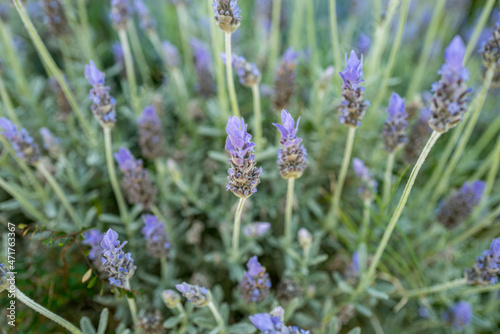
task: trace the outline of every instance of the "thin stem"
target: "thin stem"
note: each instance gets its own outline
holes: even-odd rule
[[[89,59],[93,59],[97,66],[100,66],[99,58],[95,56],[95,51],[92,42],[91,35],[89,27],[88,12],[87,14],[86,1],[84,0],[77,0],[78,12],[81,28],[80,28],[83,34],[83,39],[85,44],[85,49],[87,53]]]
[[[384,205],[388,204],[392,186],[391,187],[392,181],[392,176],[393,168],[395,157],[395,152],[391,152],[389,155],[387,162],[384,180],[383,197],[383,201]]]
[[[493,161],[492,161],[490,169],[487,176],[486,187],[484,193],[482,197],[484,202],[485,201],[486,201],[491,193],[492,190],[495,182],[496,176],[497,176],[500,164],[500,135],[497,140],[497,142],[493,151],[491,154],[493,157]]]
[[[302,42],[301,36],[302,28],[303,10],[303,6],[305,2],[301,0],[295,0],[294,3],[293,16],[292,20],[293,24],[290,25],[289,40],[289,45],[295,48],[296,50],[301,49],[301,40]]]
[[[500,214],[500,206],[493,211],[485,218],[480,220],[480,222],[475,224],[466,230],[460,235],[446,244],[450,246],[454,246],[468,239],[496,220]]]
[[[356,295],[363,291],[365,287],[369,285],[373,279],[376,270],[394,229],[403,210],[410,194],[418,173],[430,151],[439,137],[440,137],[440,133],[434,131],[429,139],[411,173],[397,207],[389,223],[380,242],[375,255],[365,277],[360,282],[356,291]]]
[[[245,200],[245,198],[240,198],[238,204],[237,209],[235,215],[233,230],[232,247],[232,255],[236,261],[239,257],[239,237],[240,225],[241,217]]]
[[[292,243],[291,242],[291,234],[292,214],[293,206],[294,188],[294,184],[295,178],[291,178],[289,179],[288,180],[288,185],[286,202],[285,221],[285,239],[288,244]]]
[[[261,108],[260,93],[259,86],[260,85],[256,84],[252,86],[252,90],[254,109],[254,130],[256,141],[256,149],[261,152],[264,148],[263,146],[262,129],[262,123]]]
[[[211,300],[207,305],[211,311],[220,329],[220,333],[225,333],[225,325],[224,321],[221,316],[219,312]]]
[[[189,41],[189,29],[192,25],[190,23],[188,13],[185,5],[181,2],[176,8],[178,19],[179,29],[181,40],[182,52],[184,60],[184,65],[188,68],[189,72],[193,73],[193,59],[191,47]]]
[[[143,83],[148,83],[146,84],[151,85],[151,78],[148,63],[142,49],[139,37],[135,23],[132,19],[127,22],[127,29],[128,35],[130,39],[133,54],[138,64],[138,69],[140,77]]]
[[[362,237],[363,242],[367,242],[367,239],[370,222],[370,217],[371,205],[372,201],[370,200],[365,200],[364,202],[363,215]]]
[[[167,259],[166,257],[162,257],[160,260],[161,268],[161,280],[165,287],[166,285],[167,287],[168,275]]]
[[[134,298],[128,298],[127,296],[127,300],[131,314],[134,326],[137,322],[137,310],[136,303]],[[131,290],[129,280],[126,280],[125,289],[130,290]]]
[[[83,225],[82,221],[81,221],[72,205],[58,183],[49,171],[48,171],[43,163],[37,163],[36,166],[52,188],[63,205],[71,217],[78,229],[82,229]]]
[[[233,113],[235,116],[240,117],[240,115],[235,89],[233,78],[232,67],[232,61],[231,38],[231,33],[225,33],[225,42],[226,64],[226,77],[230,100]]]
[[[20,0],[12,0],[15,6],[17,11],[21,18],[39,55],[49,70],[51,75],[55,76],[65,96],[79,121],[80,125],[84,131],[88,138],[89,142],[93,145],[97,143],[89,122],[84,117],[82,111],[74,95],[59,69],[44,44]]]
[[[468,60],[477,44],[480,35],[489,17],[494,5],[496,2],[496,0],[488,0],[488,2],[483,6],[483,10],[477,24],[475,26],[474,31],[467,45],[466,52],[464,58],[464,65]]]
[[[16,287],[15,297],[21,302],[35,311],[41,314],[47,318],[55,322],[61,326],[65,328],[70,332],[74,334],[83,334],[80,330],[69,322],[56,314],[50,311],[37,303],[28,297]]]
[[[280,40],[280,26],[281,14],[282,0],[273,0],[272,11],[271,25],[270,42],[270,48],[268,62],[269,68],[273,68],[277,61],[280,50],[281,45]]]
[[[436,285],[420,289],[413,290],[407,291],[403,293],[403,296],[408,298],[413,297],[419,297],[419,296],[431,294],[440,292],[445,291],[449,289],[462,286],[467,284],[467,280],[466,278],[463,278],[452,281],[451,281]]]
[[[114,161],[113,158],[112,147],[111,128],[104,128],[105,144],[106,162],[111,184],[113,189],[118,206],[120,214],[121,220],[124,222],[127,233],[129,240],[133,240],[133,235],[130,226],[126,203],[125,202],[120,188],[116,174]]]
[[[340,48],[339,38],[338,25],[336,7],[336,0],[330,0],[329,3],[330,28],[331,34],[332,44],[334,67],[337,72],[341,67],[341,61],[342,63]]]
[[[339,208],[341,195],[344,183],[348,168],[350,163],[354,140],[356,128],[352,127],[349,127],[348,135],[342,163],[341,168],[333,196],[330,210],[331,224],[329,228],[330,232],[334,230],[337,224],[337,220],[339,215]]]
[[[307,14],[307,39],[309,43],[309,47],[311,52],[311,60],[310,62],[311,72],[314,73],[314,66],[318,66],[318,55],[316,39],[316,31],[315,26],[316,24],[314,14],[314,1],[306,1],[307,7],[306,6]]]
[[[19,126],[21,125],[19,120],[14,110],[14,107],[12,102],[3,82],[1,75],[0,76],[0,97],[4,105],[7,115],[15,124]]]
[[[137,84],[135,72],[132,55],[130,47],[128,40],[127,33],[125,29],[119,29],[118,33],[123,52],[126,70],[127,80],[129,84],[129,90],[131,106],[133,110],[136,114],[141,112],[139,105],[137,94]]]

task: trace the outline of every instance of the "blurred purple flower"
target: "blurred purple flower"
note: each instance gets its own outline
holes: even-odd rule
[[[90,91],[89,94],[92,104],[90,108],[103,127],[111,127],[115,124],[116,118],[116,113],[115,108],[116,102],[114,98],[109,94],[110,88],[104,85],[105,74],[98,70],[94,62],[90,59],[90,65],[85,65],[85,76],[88,81],[93,87]]]
[[[457,330],[462,330],[469,325],[472,319],[472,308],[470,304],[464,301],[462,301],[452,306],[447,312],[442,315],[444,321]]]
[[[142,0],[133,0],[134,2],[135,9],[137,13],[139,16],[141,28],[146,31],[154,29],[156,25],[156,23],[145,4]]]
[[[111,0],[111,12],[110,17],[114,25],[117,30],[122,30],[126,29],[128,19],[131,15],[132,9],[129,0]]]
[[[389,116],[388,120],[384,124],[382,137],[385,145],[385,150],[389,152],[394,152],[406,144],[408,140],[406,132],[408,126],[407,115],[405,108],[405,100],[396,93],[392,93],[387,110]]]
[[[207,47],[199,40],[195,38],[191,38],[190,43],[193,50],[194,59],[197,78],[198,79],[195,87],[196,91],[205,97],[209,97],[215,93],[215,85],[214,80],[212,74],[212,65],[211,54]]]
[[[102,263],[109,277],[109,281],[111,285],[115,285],[121,287],[127,287],[128,281],[133,275],[137,267],[134,265],[134,261],[131,256],[131,253],[124,253],[122,248],[126,245],[126,241],[120,244],[117,233],[113,230],[109,229],[104,236],[101,242],[102,252]]]
[[[270,291],[271,283],[269,275],[266,271],[265,267],[261,266],[258,261],[257,256],[253,256],[255,257],[250,258],[247,264],[248,271],[245,274],[239,285],[239,290],[246,302],[260,302],[266,299]]]
[[[196,307],[203,307],[207,305],[210,301],[208,291],[206,288],[188,284],[184,282],[184,283],[176,285],[176,289],[181,292],[184,297]]]
[[[153,215],[149,214],[144,214],[142,218],[145,224],[141,231],[144,236],[146,240],[146,248],[149,255],[155,258],[165,258],[168,256],[171,246],[170,240],[168,235],[166,231],[164,222],[159,221],[157,217]]]
[[[29,164],[35,164],[39,161],[40,157],[40,151],[38,145],[34,140],[29,134],[27,130],[23,128],[19,128],[12,122],[9,119],[1,117],[0,120],[0,134],[6,138],[9,141],[17,156],[22,159]]]
[[[261,236],[265,234],[270,228],[271,224],[267,222],[255,222],[244,227],[243,231],[245,235],[252,238],[256,238]]]
[[[148,106],[144,108],[143,112],[137,121],[139,128],[139,142],[142,155],[149,159],[155,159],[163,156],[165,152],[163,143],[164,139],[161,126],[161,120],[156,113],[154,106]]]
[[[276,73],[274,85],[274,97],[273,102],[274,106],[277,111],[287,108],[295,91],[297,70],[296,69],[298,55],[291,46],[285,52],[282,58]]]
[[[353,168],[356,175],[361,181],[361,185],[358,189],[358,193],[363,200],[369,200],[369,201],[373,200],[375,193],[376,195],[378,183],[375,181],[374,176],[365,165],[362,160],[357,158],[353,158]]]

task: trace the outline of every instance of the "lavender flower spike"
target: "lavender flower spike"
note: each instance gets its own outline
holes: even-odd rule
[[[450,230],[455,228],[469,218],[473,212],[474,208],[479,204],[485,187],[485,182],[477,180],[472,183],[468,182],[463,185],[460,189],[444,200],[444,202],[439,206],[437,214],[437,220],[445,227]]]
[[[486,73],[490,68],[494,71],[494,75],[491,83],[492,87],[500,87],[500,16],[497,20],[495,28],[492,33],[490,37],[482,46],[480,52],[482,53],[483,61],[483,67],[482,71],[483,79],[486,77]]]
[[[142,29],[147,32],[154,29],[156,25],[156,23],[145,4],[142,0],[134,0],[134,4],[137,14],[139,15],[140,23]]]
[[[183,296],[187,298],[189,302],[191,302],[194,306],[199,307],[203,307],[207,305],[211,301],[210,296],[206,288],[195,285],[191,285],[184,282],[184,283],[176,285],[176,289],[181,292]]]
[[[272,123],[281,133],[281,138],[280,143],[284,146],[278,150],[278,159],[277,161],[280,174],[284,179],[297,178],[301,177],[307,166],[307,151],[301,143],[303,139],[297,136],[298,127],[300,120],[300,116],[297,120],[296,125],[293,118],[286,110],[282,110],[281,114],[282,124]]]
[[[260,182],[260,176],[262,172],[262,168],[257,168],[253,151],[255,144],[251,141],[251,136],[247,131],[247,126],[244,122],[243,118],[239,119],[236,115],[228,118],[226,129],[228,135],[226,142],[225,149],[229,152],[231,157],[228,161],[232,166],[228,171],[228,182],[226,185],[226,190],[230,190],[237,196],[241,198],[247,198],[257,191],[256,187]]]
[[[168,256],[171,246],[168,234],[165,230],[165,224],[159,220],[156,216],[150,214],[146,214],[142,216],[145,226],[141,230],[146,240],[146,248],[149,255],[155,258],[165,258]]]
[[[126,29],[127,23],[132,11],[129,0],[111,0],[111,12],[110,16],[114,26],[118,30],[122,30]]]
[[[131,256],[131,253],[124,253],[123,248],[127,242],[120,243],[118,239],[118,235],[113,229],[109,229],[104,236],[101,242],[102,252],[102,263],[109,276],[109,284],[121,287],[127,287],[127,282],[133,275],[137,267],[134,265],[134,261]]]
[[[277,70],[274,85],[274,97],[273,102],[274,106],[277,111],[284,109],[288,106],[295,91],[297,70],[296,70],[298,54],[290,47],[285,52],[282,58],[279,66]]]
[[[146,211],[154,204],[156,197],[157,190],[150,178],[147,170],[143,169],[143,163],[141,159],[135,159],[135,158],[128,149],[121,147],[118,153],[114,154],[115,158],[119,165],[120,170],[124,173],[122,181],[122,187],[129,203],[132,204],[141,204]]]
[[[139,128],[139,143],[141,148],[141,152],[143,156],[149,159],[155,159],[164,156],[163,141],[164,139],[161,127],[161,120],[156,113],[153,106],[148,106],[144,108],[142,115],[137,120]]]
[[[237,3],[239,0],[214,0],[212,5],[214,12],[214,17],[220,29],[227,33],[232,33],[240,26],[241,20],[241,11]]]
[[[428,123],[432,129],[437,132],[443,133],[454,127],[463,120],[463,114],[467,111],[469,99],[466,97],[471,90],[467,87],[466,83],[469,78],[469,72],[463,65],[463,61],[466,49],[463,40],[458,36],[455,37],[445,51],[445,62],[438,73],[441,74],[441,80],[433,84],[432,89],[433,94],[431,105],[431,118]]]
[[[61,143],[61,139],[53,135],[50,130],[44,127],[42,127],[39,131],[42,137],[44,143],[43,147],[47,150],[52,157],[57,159],[62,153]]]
[[[462,330],[469,325],[472,319],[472,308],[470,304],[464,301],[461,301],[450,308],[448,311],[443,314],[443,320],[455,329],[458,330]]]
[[[197,82],[195,88],[198,93],[205,97],[209,97],[215,93],[215,85],[214,80],[212,74],[212,67],[211,54],[207,47],[199,40],[195,38],[190,38],[190,44],[193,51],[196,72],[197,78]]]
[[[260,83],[261,77],[261,73],[255,64],[247,62],[244,57],[233,54],[232,57],[232,66],[235,70],[239,78],[239,82],[243,85],[247,87],[251,87]],[[220,55],[224,63],[226,63],[226,56],[223,52]]]
[[[179,52],[177,47],[168,41],[163,41],[162,44],[163,51],[164,53],[164,57],[166,64],[169,68],[178,68],[180,65],[180,57]]]
[[[269,294],[271,286],[271,282],[268,274],[265,267],[261,266],[258,261],[257,256],[253,256],[255,257],[250,258],[247,264],[248,270],[239,285],[239,289],[244,299],[248,302],[260,302],[266,299]]]
[[[339,118],[340,122],[348,126],[356,128],[361,125],[361,120],[364,115],[369,102],[364,99],[364,88],[359,85],[365,81],[363,77],[363,73],[362,69],[363,65],[363,55],[361,55],[361,59],[359,59],[354,51],[351,51],[350,57],[345,56],[347,65],[344,71],[340,72],[340,75],[343,81],[342,92],[342,103],[337,107],[340,114]]]
[[[473,267],[465,270],[468,283],[478,285],[484,285],[484,286],[498,283],[498,277],[500,274],[500,238],[495,238],[492,242],[489,250],[485,250],[481,256],[477,258],[475,263]]]
[[[253,238],[255,238],[259,237],[263,235],[270,229],[271,225],[269,222],[255,222],[244,227],[243,232],[246,236]]]
[[[88,256],[90,260],[91,260],[96,268],[99,272],[104,272],[105,269],[102,263],[102,255],[103,249],[101,246],[101,242],[103,238],[104,234],[96,229],[92,229],[84,233],[85,238],[82,243],[91,247]]]
[[[387,110],[389,117],[385,123],[383,129],[383,139],[385,146],[385,150],[392,153],[404,146],[408,140],[406,132],[408,126],[407,115],[405,109],[405,100],[396,93],[392,93]]]
[[[112,128],[115,123],[116,119],[116,113],[115,108],[116,102],[114,98],[109,94],[110,88],[104,85],[105,74],[98,69],[93,61],[91,60],[89,65],[85,65],[85,76],[88,81],[93,87],[89,93],[89,97],[92,102],[91,109],[95,116],[99,121],[102,127]]]
[[[353,168],[356,175],[361,181],[361,185],[358,189],[358,193],[363,200],[367,200],[371,201],[376,193],[378,184],[375,180],[373,175],[365,165],[362,160],[357,158],[353,158]]]
[[[249,318],[252,324],[259,330],[264,334],[310,334],[310,331],[303,330],[295,326],[287,326],[283,323],[284,319],[284,310],[280,307],[278,307],[269,313],[260,313],[252,315]]]
[[[29,134],[27,130],[23,128],[19,128],[12,122],[6,118],[1,117],[0,120],[0,135],[4,136],[11,144],[18,157],[22,159],[29,164],[35,164],[39,161],[40,157],[40,151],[38,145],[34,140]]]

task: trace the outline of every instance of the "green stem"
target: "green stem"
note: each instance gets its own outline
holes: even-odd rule
[[[337,224],[339,213],[340,200],[344,183],[348,168],[350,163],[354,140],[356,128],[354,127],[349,127],[348,135],[342,163],[341,168],[332,200],[328,222],[331,221],[331,224],[328,229],[329,231],[333,231]]]
[[[184,65],[188,69],[189,73],[193,73],[193,59],[191,47],[189,41],[189,29],[192,25],[190,23],[188,13],[185,6],[182,2],[176,6],[176,9],[178,17],[179,31],[181,36],[181,40],[182,52],[184,59]]]
[[[207,305],[211,311],[220,329],[219,333],[225,333],[225,324],[219,312],[211,300]]]
[[[446,1],[447,0],[436,0],[432,18],[425,36],[423,47],[422,51],[419,58],[418,64],[412,76],[407,93],[406,95],[407,99],[412,99],[415,94],[419,91],[420,87],[425,71],[425,69],[428,64],[429,60],[432,50],[433,43],[438,32],[439,25],[442,21],[442,17]]]
[[[86,48],[88,58],[93,60],[99,68],[101,64],[98,57],[96,57],[94,47],[93,47],[89,25],[88,15],[86,5],[86,0],[77,0],[78,13],[81,26],[82,36],[83,34],[83,40],[85,44],[85,50]]]
[[[452,281],[451,281],[436,285],[420,289],[412,290],[403,293],[403,296],[408,298],[413,297],[419,297],[425,295],[441,292],[455,287],[459,287],[467,284],[467,280],[466,278],[462,278]]]
[[[134,326],[137,322],[137,308],[136,303],[134,298],[128,298],[127,296],[127,300],[131,314]],[[131,290],[129,280],[127,280],[125,285],[125,289],[130,290]]]
[[[7,116],[17,125],[20,126],[21,124],[14,110],[14,106],[13,106],[12,102],[3,82],[1,75],[0,76],[0,97],[5,107]]]
[[[69,322],[56,314],[50,311],[37,303],[28,297],[16,287],[15,297],[21,302],[30,308],[56,323],[65,328],[70,332],[74,334],[83,334],[80,330]]]
[[[290,25],[289,41],[289,45],[293,47],[297,50],[301,49],[301,45],[302,20],[304,11],[303,10],[303,6],[305,2],[301,0],[295,0],[294,8],[293,13],[293,17],[292,22],[294,23]]]
[[[338,25],[336,7],[336,0],[330,0],[329,3],[330,28],[331,33],[332,45],[334,65],[335,70],[340,70],[342,61],[341,56],[339,38]]]
[[[127,210],[127,207],[122,194],[118,181],[116,174],[114,161],[113,158],[112,147],[111,128],[104,128],[105,144],[106,162],[110,180],[115,196],[118,206],[120,214],[121,220],[124,222],[127,233],[129,240],[133,240],[133,235],[130,227],[130,223]]]
[[[265,148],[263,147],[262,128],[262,123],[261,108],[260,93],[259,86],[260,85],[256,84],[252,86],[252,90],[254,109],[254,126],[256,149],[257,151],[261,151]]]
[[[442,176],[440,177],[439,182],[434,191],[429,203],[431,205],[436,201],[446,188],[448,181],[458,162],[461,157],[479,117],[481,111],[491,84],[494,73],[494,69],[492,68],[488,70],[475,110],[470,116],[470,118],[467,122],[465,129],[455,150]]]
[[[419,171],[423,164],[427,156],[437,140],[440,136],[440,133],[434,131],[429,139],[411,173],[397,207],[389,223],[380,242],[375,255],[365,277],[360,282],[356,291],[356,295],[358,295],[370,284],[374,277],[375,272],[381,259],[383,253],[388,243],[394,229],[405,206]]]
[[[311,58],[310,62],[311,73],[314,73],[314,67],[317,66],[321,62],[318,62],[318,53],[316,39],[316,30],[315,28],[316,24],[314,14],[314,1],[306,1],[307,7],[306,6],[307,14],[307,39],[309,43],[309,47],[311,52]]]
[[[37,163],[36,167],[37,167],[40,172],[44,177],[52,188],[71,217],[78,229],[83,229],[83,224],[72,205],[58,183],[52,175],[46,168],[43,163]]]
[[[225,42],[226,64],[226,78],[230,99],[232,109],[234,116],[240,117],[240,115],[235,89],[233,78],[232,67],[232,61],[231,38],[231,34],[226,32],[225,35]]]
[[[269,69],[273,69],[278,60],[278,56],[280,51],[280,26],[281,14],[282,0],[273,0],[272,11],[271,26],[270,41],[270,45],[268,65]]]
[[[237,209],[235,214],[233,230],[232,247],[232,253],[233,258],[237,261],[239,258],[239,239],[240,227],[241,217],[244,205],[245,199],[246,198],[240,198],[238,204]]]
[[[288,185],[286,202],[285,221],[285,239],[288,244],[290,244],[292,239],[291,234],[292,214],[293,206],[294,188],[294,184],[295,178],[289,178],[288,181]]]
[[[142,49],[139,37],[135,23],[131,19],[127,23],[127,29],[128,35],[130,39],[133,54],[138,64],[138,71],[143,83],[148,83],[146,84],[151,85],[151,76],[150,76],[148,63]]]
[[[493,151],[491,154],[493,158],[487,177],[486,186],[486,188],[482,197],[483,201],[486,201],[491,193],[491,190],[492,192],[496,177],[497,176],[500,164],[500,135],[497,140],[497,142]]]
[[[391,193],[392,176],[393,168],[395,157],[395,152],[391,152],[389,155],[387,162],[384,180],[383,197],[383,203],[384,205],[388,205],[390,193]]]
[[[38,53],[41,58],[50,71],[51,75],[55,76],[65,96],[79,121],[80,125],[86,134],[91,145],[95,145],[97,143],[89,122],[84,117],[82,111],[74,95],[65,79],[44,44],[33,24],[20,0],[12,0],[16,9],[22,20],[24,25],[28,32],[32,41],[35,46]]]
[[[450,246],[454,246],[470,238],[477,233],[490,224],[495,221],[500,213],[500,206],[493,211],[485,218],[480,220],[480,221],[469,228],[464,232],[456,238],[446,244]]]
[[[365,200],[364,202],[363,215],[362,238],[363,241],[365,242],[369,241],[367,239],[369,229],[370,221],[371,201],[372,200]]]
[[[475,26],[474,31],[467,45],[466,52],[464,58],[464,64],[467,63],[470,56],[474,50],[477,44],[480,35],[489,17],[494,5],[496,2],[496,0],[488,0],[488,2],[483,6],[483,10],[477,24]]]
[[[168,275],[167,258],[163,257],[160,259],[161,269],[161,280],[165,287],[166,285],[167,287]]]
[[[127,80],[129,84],[129,90],[131,106],[134,112],[138,115],[141,111],[139,105],[137,93],[137,84],[135,72],[132,55],[127,35],[127,31],[124,29],[119,29],[118,33],[123,52],[126,70]]]

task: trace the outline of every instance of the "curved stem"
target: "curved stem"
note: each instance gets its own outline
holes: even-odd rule
[[[74,334],[83,334],[80,330],[69,322],[56,314],[50,311],[37,303],[28,297],[16,287],[15,297],[21,302],[35,311],[41,314],[47,318],[55,322],[65,328],[69,331]]]
[[[262,133],[262,125],[261,106],[259,86],[260,85],[256,84],[252,86],[253,101],[254,107],[254,129],[256,140],[256,150],[261,151],[263,150]]]
[[[294,184],[295,178],[292,178],[288,179],[288,185],[286,202],[285,221],[285,239],[288,244],[291,243],[291,234],[292,212],[293,206],[294,188]]]
[[[337,224],[337,220],[339,215],[339,207],[341,195],[345,179],[350,162],[355,134],[356,128],[350,126],[349,129],[343,160],[340,171],[331,205],[330,212],[331,219],[331,225],[329,228],[330,231],[333,231]]]
[[[137,114],[141,112],[138,101],[137,92],[137,84],[132,55],[130,47],[128,40],[127,33],[125,29],[119,29],[118,33],[123,52],[126,70],[127,80],[129,84],[129,90],[131,106],[134,112]]]
[[[81,229],[84,226],[77,214],[72,205],[58,183],[52,175],[46,168],[43,163],[37,163],[36,166],[52,188],[71,217],[77,228]]]
[[[220,333],[225,333],[225,325],[223,320],[219,312],[211,300],[207,305],[211,311],[216,321],[220,328]]]
[[[383,197],[383,203],[384,205],[388,205],[390,193],[391,193],[391,188],[393,167],[395,158],[395,152],[391,152],[388,158],[386,168],[384,180]]]
[[[459,287],[467,284],[467,280],[466,278],[463,278],[452,281],[451,281],[436,285],[420,289],[413,290],[407,291],[403,294],[403,296],[408,298],[410,297],[414,297],[436,293],[444,291],[455,287]]]
[[[137,322],[137,307],[134,298],[128,298],[127,296],[127,300],[131,314],[134,326]],[[129,280],[126,281],[125,289],[130,290],[131,290]]]
[[[231,38],[231,33],[225,33],[225,43],[226,65],[226,77],[230,100],[233,113],[235,116],[240,117],[240,115],[235,89],[233,78],[232,67],[232,61]]]
[[[236,261],[239,257],[239,237],[240,225],[241,217],[245,200],[245,198],[240,198],[238,204],[238,205],[235,216],[233,229],[232,248],[233,253],[232,255]]]
[[[439,137],[440,137],[440,133],[434,131],[429,139],[411,173],[397,207],[389,223],[380,242],[375,255],[365,277],[360,282],[355,294],[358,295],[364,288],[370,284],[373,279],[375,272],[394,229],[403,210],[410,194],[418,173],[430,151]]]

